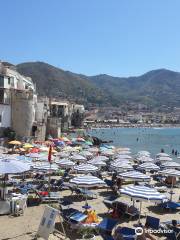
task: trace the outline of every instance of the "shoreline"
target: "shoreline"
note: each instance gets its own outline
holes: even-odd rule
[[[110,128],[108,129],[117,128],[152,128],[156,129],[171,128],[180,128],[180,124],[159,124],[155,125],[149,124],[125,124],[127,125],[123,124],[124,125],[120,124],[113,124],[109,125],[99,124],[94,124],[90,126],[88,126],[83,128],[83,130],[94,129],[106,129]]]

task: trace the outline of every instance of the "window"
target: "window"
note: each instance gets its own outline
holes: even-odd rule
[[[8,82],[9,86],[11,83],[11,79],[12,78],[8,77]]]
[[[0,115],[0,123],[2,123],[2,115]]]
[[[4,76],[0,75],[0,86],[3,87],[4,87]]]

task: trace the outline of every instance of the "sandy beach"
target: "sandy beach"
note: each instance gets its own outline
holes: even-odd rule
[[[0,240],[8,240],[12,239],[21,240],[33,240],[37,232],[38,227],[45,208],[45,204],[41,204],[40,206],[32,207],[28,207],[25,212],[23,216],[16,217],[12,216],[0,216]],[[162,222],[174,219],[179,220],[180,218],[180,212],[174,212],[161,210],[157,211],[152,206],[155,204],[151,203],[143,202],[142,212],[143,218],[141,218],[141,221],[144,225],[145,221],[145,216],[149,215],[154,216],[160,218],[161,222]],[[103,203],[104,197],[109,195],[112,191],[107,191],[105,187],[104,189],[100,189],[94,190],[98,195],[97,199],[88,200],[89,205],[95,210],[100,217],[108,216],[107,209]],[[72,198],[70,190],[66,190],[61,192],[60,191],[61,196],[66,198],[66,199],[70,198],[73,202],[72,206],[77,209],[82,210],[82,205],[84,205],[84,200],[79,201],[75,195]],[[123,216],[119,218],[120,226],[128,226],[133,227],[133,224],[137,223],[137,219],[129,220]],[[70,230],[66,228],[67,239],[76,240],[79,236],[75,234],[75,232]],[[178,197],[180,193],[180,189],[174,189],[175,194],[173,196],[173,201],[178,201]],[[61,239],[58,234],[51,234],[49,239],[52,240]],[[121,197],[119,199],[130,203],[130,199],[125,197]],[[157,239],[166,239],[157,234],[155,237]],[[56,221],[58,226],[59,220],[57,217]],[[99,236],[97,236],[96,239],[103,239]],[[139,207],[138,204],[140,203],[136,203],[136,206]],[[168,193],[165,194],[168,196]]]

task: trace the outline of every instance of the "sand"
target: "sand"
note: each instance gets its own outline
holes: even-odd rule
[[[12,216],[0,216],[0,240],[12,240],[10,239],[19,240],[28,240],[33,239],[37,231],[45,206],[45,204],[41,204],[40,206],[26,208],[24,215],[16,217]],[[148,208],[149,207],[155,205],[152,203],[143,202],[142,213],[145,216],[140,220],[144,225],[145,221],[145,217],[147,215],[155,216],[160,218],[161,222],[171,220],[173,219],[180,220],[180,212],[175,213],[170,211],[169,212],[165,211],[155,212],[152,207]],[[112,192],[107,192],[106,188],[102,189],[93,190],[98,194],[98,199],[88,200],[89,205],[102,217],[107,215],[104,214],[107,213],[107,209],[102,201],[104,197]],[[72,207],[82,210],[82,206],[85,202],[84,200],[80,201],[75,197],[70,197],[70,190],[66,190],[59,193],[63,197],[65,196],[70,198],[71,200],[74,199]],[[128,226],[132,227],[136,222],[137,224],[137,219],[128,221],[128,219],[120,218],[120,226]],[[70,229],[66,229],[68,237],[67,239],[77,240],[79,237],[73,233]],[[180,193],[180,189],[174,189],[175,194],[173,196],[173,201],[178,201]],[[61,239],[60,237],[53,234],[51,234],[49,239],[52,240]],[[132,203],[129,198],[121,197],[122,200]],[[156,239],[164,239],[163,237],[156,235]],[[101,237],[97,236],[96,239],[102,239]],[[136,206],[139,207],[139,203],[136,203]],[[170,194],[164,193],[168,196]],[[57,223],[59,220],[57,218]]]

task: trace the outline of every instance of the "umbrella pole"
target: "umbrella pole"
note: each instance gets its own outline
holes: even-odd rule
[[[171,194],[170,199],[172,202],[173,189],[173,176],[172,179],[171,187],[170,196]]]
[[[142,201],[140,201],[140,208],[139,217],[138,224],[140,224],[140,220],[142,207]]]
[[[50,190],[51,186],[50,188],[51,175],[51,161],[50,163],[50,167],[48,179],[48,194],[50,197]]]

